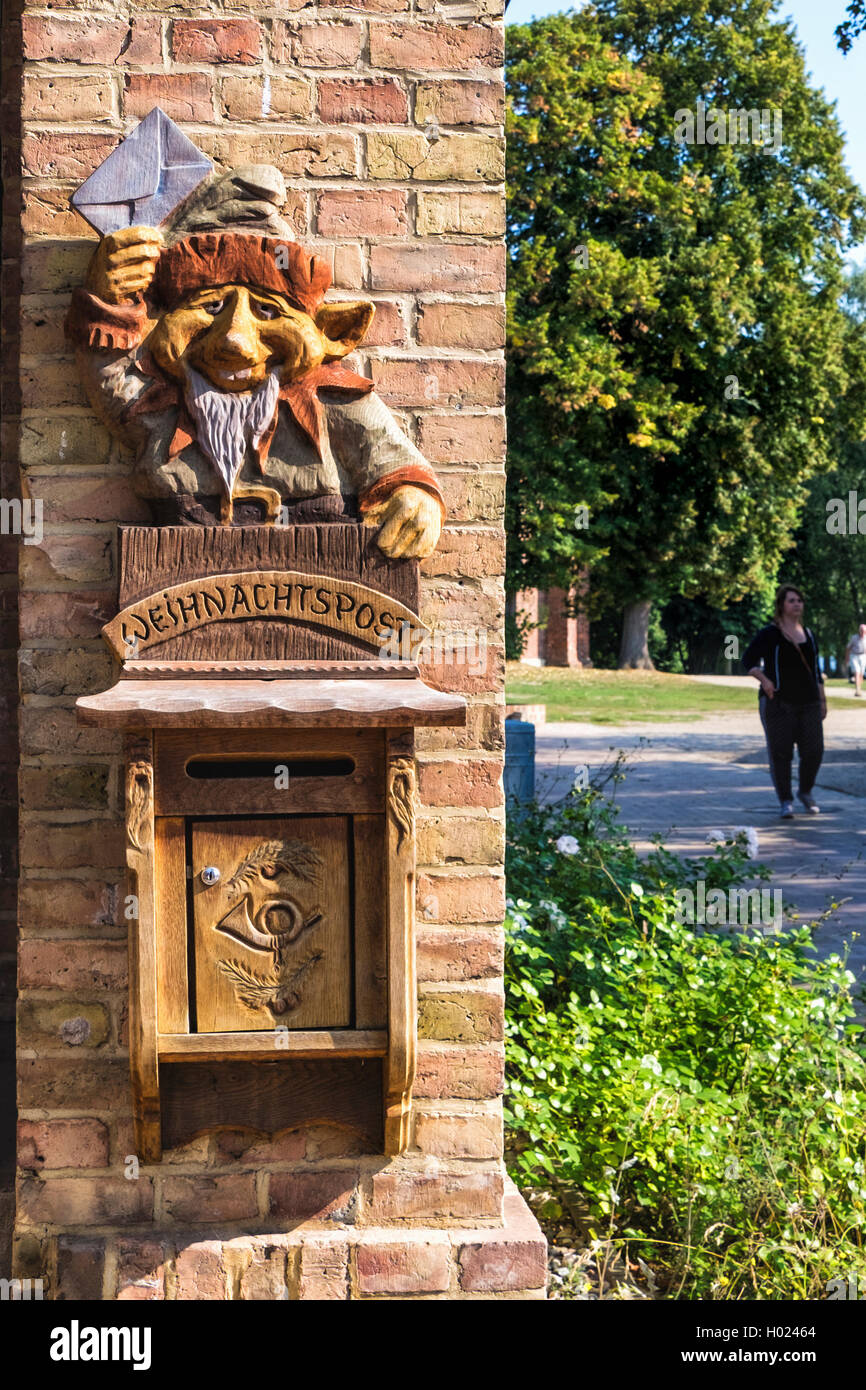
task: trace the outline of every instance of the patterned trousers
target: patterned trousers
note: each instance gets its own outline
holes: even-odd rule
[[[766,738],[771,777],[780,802],[793,800],[791,772],[794,746],[799,750],[799,792],[805,796],[811,792],[821,764],[824,749],[821,707],[818,702],[802,705],[789,704],[775,696],[771,701],[762,694],[759,700],[760,715]]]

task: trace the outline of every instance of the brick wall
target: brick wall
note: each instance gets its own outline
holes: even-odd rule
[[[502,26],[497,1],[367,0],[328,8],[298,3],[179,7],[166,1],[25,6],[23,20],[22,471],[30,495],[45,499],[44,543],[21,549],[21,842],[19,1270],[74,1282],[94,1261],[72,1257],[87,1233],[219,1223],[229,1231],[310,1216],[365,1227],[414,1220],[441,1226],[493,1225],[501,1219],[503,810],[501,784],[503,642],[503,161]],[[438,552],[423,564],[424,619],[441,627],[486,631],[486,669],[439,662],[425,673],[438,684],[466,692],[470,707],[467,729],[421,733],[418,924],[420,1043],[413,1153],[396,1164],[347,1156],[339,1138],[320,1132],[284,1135],[267,1144],[247,1136],[198,1140],[131,1182],[124,1177],[124,1156],[133,1152],[126,1056],[126,943],[118,740],[75,725],[74,699],[109,684],[110,662],[97,633],[115,605],[115,524],[148,519],[128,486],[130,460],[92,415],[61,333],[69,293],[82,280],[94,239],[67,203],[70,194],[154,104],[159,104],[219,166],[271,161],[285,173],[297,237],[333,261],[336,299],[349,292],[375,300],[378,315],[355,368],[367,372],[440,475],[450,515]],[[123,1251],[113,1245],[103,1287],[109,1293]],[[58,1254],[51,1237],[66,1232]]]

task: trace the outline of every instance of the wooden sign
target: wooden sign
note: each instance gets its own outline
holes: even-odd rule
[[[351,581],[295,571],[236,572],[177,584],[150,595],[123,609],[101,632],[105,640],[119,659],[135,658],[141,651],[209,624],[242,619],[273,620],[307,624],[333,631],[377,649],[406,623],[422,634],[429,632],[414,613],[389,595]]]

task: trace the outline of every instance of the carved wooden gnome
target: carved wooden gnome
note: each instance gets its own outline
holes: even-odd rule
[[[327,261],[301,248],[280,213],[287,194],[281,173],[271,166],[250,166],[198,183],[162,226],[126,225],[140,205],[123,182],[139,169],[126,149],[130,136],[77,193],[72,201],[104,234],[92,258],[85,288],[75,291],[67,322],[89,397],[112,431],[136,452],[134,482],[160,524],[244,523],[335,520],[358,516],[379,527],[377,544],[391,558],[430,555],[438,540],[445,508],[435,474],[373,390],[371,381],[350,371],[340,360],[360,344],[374,314],[373,304],[324,302],[332,279]],[[163,151],[172,131],[189,143],[160,111],[137,127],[135,159],[146,157],[148,124]],[[113,182],[119,218],[105,211],[108,162],[117,157],[123,164]]]

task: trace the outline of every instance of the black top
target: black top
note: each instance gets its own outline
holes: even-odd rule
[[[763,664],[765,674],[774,683],[778,697],[789,703],[801,705],[814,703],[819,700],[823,682],[818,662],[818,646],[815,636],[808,628],[804,629],[806,636],[804,643],[796,644],[786,637],[774,622],[761,630],[750,644],[742,659],[742,664],[747,671]],[[764,691],[759,687],[759,697]]]

